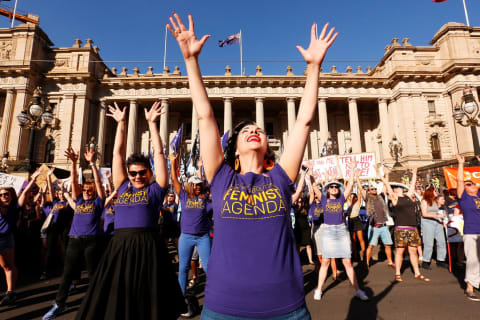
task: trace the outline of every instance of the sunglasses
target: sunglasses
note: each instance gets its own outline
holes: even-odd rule
[[[377,189],[375,188],[370,188],[367,190],[372,191],[377,191]]]
[[[132,177],[137,177],[135,176],[140,175],[142,177],[146,176],[146,175],[148,171],[147,169],[142,169],[144,170],[136,171],[129,171],[128,174]]]
[[[95,191],[92,189],[84,189],[81,191],[86,192],[92,193]]]
[[[333,185],[329,186],[330,189],[339,189],[339,186]]]
[[[8,193],[0,193],[0,197],[7,197],[11,195]]]
[[[471,183],[466,183],[463,185],[468,186],[472,186],[475,184]],[[0,195],[1,197],[1,193]]]

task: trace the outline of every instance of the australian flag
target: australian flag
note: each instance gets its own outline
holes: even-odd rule
[[[237,44],[240,43],[241,36],[240,33],[238,33],[233,35],[232,35],[227,38],[223,40],[219,41],[218,45],[219,47],[223,47],[227,45]]]

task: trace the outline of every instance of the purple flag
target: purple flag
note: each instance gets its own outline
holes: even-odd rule
[[[227,130],[227,132],[225,132],[221,139],[222,150],[225,152],[225,148],[226,149],[229,137],[230,130]]]
[[[183,134],[183,123],[182,123],[177,132],[177,133],[170,143],[170,147],[175,155],[178,153],[182,140]]]
[[[232,35],[227,38],[223,40],[219,41],[218,45],[220,46],[218,47],[223,47],[227,45],[237,44],[240,43],[241,36],[240,33],[239,33]]]

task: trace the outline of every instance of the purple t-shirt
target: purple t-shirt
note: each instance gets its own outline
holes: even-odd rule
[[[322,204],[324,215],[324,223],[328,225],[338,225],[344,223],[343,219],[344,207],[345,199],[343,193],[339,198],[335,199],[328,199],[325,194],[322,194],[321,204]]]
[[[48,217],[49,214],[53,214],[53,223],[63,223],[67,221],[69,216],[70,208],[67,202],[68,201],[61,201],[55,200],[51,203],[49,203],[45,205],[43,209],[44,209],[45,216]]]
[[[207,233],[210,229],[211,224],[210,219],[207,212],[207,205],[206,207],[207,199],[205,198],[201,198],[194,196],[191,200],[183,189],[180,192],[179,197],[181,205],[182,210],[180,220],[180,227],[182,233],[193,234],[198,234]]]
[[[310,205],[309,211],[308,215],[310,216],[312,220],[315,224],[319,224],[323,223],[323,208],[321,204],[322,203],[318,203],[314,200]]]
[[[115,230],[126,228],[157,228],[159,215],[167,189],[162,187],[155,182],[141,189],[137,189],[130,184],[129,180],[125,180],[119,188],[118,191],[118,197],[114,206],[115,212]]]
[[[69,236],[86,236],[97,235],[101,234],[101,232],[99,224],[101,215],[104,208],[104,200],[98,197],[92,200],[84,200],[82,194],[75,200],[76,206],[70,231]]]
[[[480,234],[480,190],[476,196],[471,196],[464,192],[463,192],[462,196],[458,201],[463,214],[464,222],[464,231],[463,229],[464,234]]]
[[[115,210],[113,206],[115,205],[115,200],[112,200],[112,204],[111,202],[108,206],[106,206],[102,214],[102,217],[104,221],[103,226],[103,230],[105,234],[109,235],[113,235],[114,231],[114,226]]]
[[[166,224],[169,224],[178,223],[178,205],[174,202],[171,204],[165,203],[163,206],[164,220]]]
[[[18,204],[12,201],[12,202],[4,215],[0,214],[0,235],[4,235],[8,234],[13,231],[14,227],[15,229],[16,222],[18,218],[19,208]]]
[[[237,316],[261,318],[278,316],[296,310],[305,303],[302,270],[295,245],[295,240],[290,220],[292,181],[278,164],[266,174],[247,173],[243,175],[234,172],[232,168],[223,162],[211,182],[211,190],[214,211],[215,235],[209,261],[205,294],[205,306],[218,313]]]

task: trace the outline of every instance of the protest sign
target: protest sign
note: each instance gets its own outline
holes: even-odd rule
[[[38,187],[42,190],[46,190],[47,180],[48,176],[48,172],[50,169],[47,165],[43,164],[36,170],[39,170],[40,172],[39,176],[36,178],[35,182]],[[57,179],[56,177],[53,173],[50,178],[53,184]]]
[[[449,189],[453,188],[454,190],[457,186],[456,177],[457,176],[458,168],[454,167],[444,167],[443,169],[446,183],[447,185],[448,190]],[[480,185],[480,167],[464,167],[464,180],[470,180],[474,183],[478,185]]]
[[[328,156],[317,159],[306,161],[302,164],[304,165],[311,164],[313,171],[311,174],[318,179],[322,181],[341,178],[341,173],[339,169],[337,160],[337,156]]]
[[[350,175],[350,171],[349,167],[352,160],[357,162],[356,168],[358,171],[360,179],[375,179],[376,175],[375,164],[376,162],[374,153],[363,153],[359,154],[354,154],[342,155],[338,156],[338,164],[342,175],[344,179],[348,179]]]
[[[448,237],[447,241],[451,243],[456,242],[463,242],[463,232],[464,222],[463,217],[464,216],[461,215],[457,216],[452,216],[451,215],[449,219],[444,219],[444,224],[447,229]]]
[[[0,173],[0,187],[13,187],[18,195],[18,193],[19,193],[23,184],[25,180],[24,178],[4,173]]]
[[[99,170],[100,177],[103,185],[108,185],[108,177],[111,176],[111,168],[105,167],[100,167]]]

